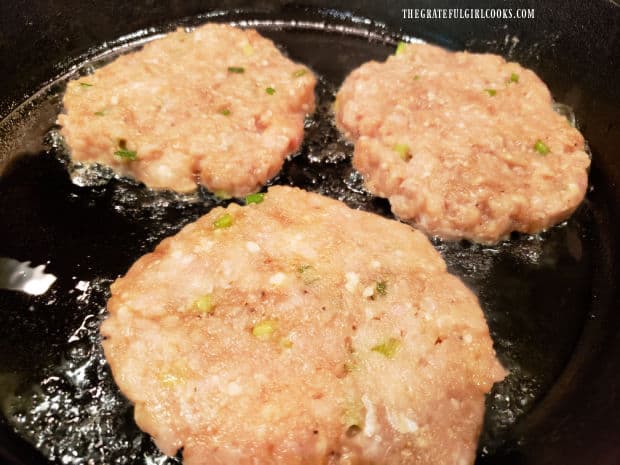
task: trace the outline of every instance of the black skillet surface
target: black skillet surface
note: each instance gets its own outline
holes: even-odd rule
[[[435,241],[450,266],[480,297],[500,358],[512,374],[488,396],[486,421],[479,451],[479,464],[619,464],[620,342],[618,338],[616,227],[610,220],[619,206],[616,184],[620,171],[612,147],[620,144],[618,91],[607,78],[617,65],[618,10],[610,3],[600,3],[582,23],[583,32],[608,24],[608,44],[587,37],[580,43],[567,24],[576,4],[566,3],[563,12],[537,6],[537,14],[556,21],[555,34],[539,35],[546,21],[521,22],[447,23],[394,22],[401,12],[396,2],[386,11],[361,3],[354,6],[374,19],[392,18],[392,30],[340,12],[262,4],[250,12],[224,13],[199,17],[194,14],[209,8],[171,2],[169,8],[120,5],[119,22],[91,19],[83,8],[53,10],[63,18],[81,18],[83,23],[67,25],[69,32],[54,30],[51,12],[39,4],[18,24],[40,24],[40,38],[49,40],[49,60],[37,65],[38,43],[29,45],[34,56],[12,55],[16,63],[34,72],[21,81],[8,71],[4,78],[11,84],[0,101],[8,109],[18,90],[37,84],[118,45],[117,53],[177,24],[192,25],[209,20],[228,21],[259,20],[251,23],[281,46],[291,57],[312,67],[322,78],[318,87],[319,111],[308,123],[305,145],[273,182],[295,185],[343,200],[352,206],[390,216],[387,202],[368,196],[350,164],[351,147],[342,141],[331,123],[328,108],[335,90],[349,70],[370,59],[384,59],[394,48],[396,29],[446,46],[498,52],[534,68],[546,79],[558,100],[574,105],[579,125],[594,150],[591,184],[587,199],[569,222],[537,236],[516,235],[496,247]],[[91,70],[82,65],[57,79],[10,115],[0,125],[0,255],[44,264],[58,279],[47,293],[37,298],[17,291],[0,291],[0,458],[6,463],[49,463],[23,440],[33,443],[52,463],[130,463],[153,464],[177,463],[177,459],[165,459],[133,423],[131,408],[116,389],[101,354],[97,332],[111,281],[162,239],[209,210],[218,202],[205,192],[183,197],[149,190],[129,180],[112,178],[103,169],[81,172],[72,184],[53,126],[65,80]],[[137,30],[144,32],[75,57],[86,48]],[[88,62],[97,65],[112,58],[113,52]],[[574,56],[557,55],[558,47],[573,52]],[[17,19],[21,12],[8,8],[6,13]],[[567,62],[576,82],[566,79]],[[599,60],[597,70],[586,66],[594,59]],[[592,51],[607,52],[606,61]],[[14,35],[14,44],[28,46]],[[104,14],[114,1],[102,5]],[[0,31],[16,31],[14,25]],[[70,52],[59,51],[65,43]]]

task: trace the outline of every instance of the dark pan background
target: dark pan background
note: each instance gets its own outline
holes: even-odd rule
[[[593,212],[600,234],[592,252],[594,269],[589,317],[570,361],[558,381],[535,411],[527,419],[527,447],[505,459],[505,465],[620,465],[620,306],[618,266],[620,262],[618,246],[620,209],[620,7],[615,0],[567,1],[429,1],[329,1],[307,0],[301,3],[289,1],[151,1],[15,0],[0,2],[0,119],[45,83],[62,74],[92,47],[147,27],[167,24],[186,17],[223,9],[252,10],[267,17],[284,19],[300,16],[305,6],[346,11],[384,23],[394,32],[401,32],[437,43],[476,51],[505,52],[504,36],[519,36],[520,42],[513,56],[524,65],[533,68],[552,87],[555,97],[574,108],[582,130],[594,154],[590,177],[597,189],[591,194],[600,208]],[[536,20],[403,20],[401,9],[426,7],[495,8],[536,8]],[[35,464],[46,463],[0,422],[0,463]]]

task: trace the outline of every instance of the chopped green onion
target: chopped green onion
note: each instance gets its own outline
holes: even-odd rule
[[[486,89],[483,91],[487,92],[489,96],[495,96],[497,93],[498,92],[494,89]]]
[[[124,159],[127,160],[132,161],[137,160],[137,153],[136,151],[128,150],[124,148],[119,148],[121,149],[114,151],[114,155]]]
[[[81,87],[93,87],[93,84],[90,84],[85,82],[81,82],[79,83]]]
[[[394,338],[390,338],[382,343],[374,346],[371,350],[381,354],[388,358],[393,358],[401,343],[398,339]]]
[[[245,70],[243,67],[239,67],[231,66],[232,67],[228,67],[228,72],[232,73],[241,74],[245,72]]]
[[[307,72],[307,70],[303,68],[297,70],[292,73],[292,76],[296,78],[304,76]]]
[[[345,362],[343,367],[345,372],[346,373],[350,373],[358,369],[358,365],[356,362],[350,361],[352,362]]]
[[[205,295],[200,297],[194,302],[195,309],[202,313],[208,314],[213,313],[214,307],[212,301],[212,297],[209,293]]]
[[[519,82],[519,75],[515,73],[511,73],[510,80],[510,82],[517,83]]]
[[[274,95],[276,91],[275,89],[271,87],[267,87],[265,90],[267,94],[272,95]]]
[[[376,283],[375,289],[378,295],[383,296],[385,296],[387,293],[387,282],[385,281],[380,281]]]
[[[224,108],[219,111],[220,114],[225,116],[229,116],[231,113],[230,109],[226,108]]]
[[[103,109],[105,110],[101,110],[93,113],[95,114],[93,115],[100,116],[105,116],[105,111],[107,110]]]
[[[547,155],[550,151],[549,147],[541,140],[539,140],[541,139],[537,140],[533,147],[536,151],[542,155]]]
[[[298,273],[300,274],[302,279],[305,284],[311,284],[319,280],[320,277],[316,269],[311,265],[302,265],[297,268]]]
[[[402,42],[399,42],[396,48],[395,53],[397,55],[403,53],[407,45],[406,43],[401,41]]]
[[[277,322],[273,320],[265,320],[254,325],[252,330],[252,334],[256,337],[263,340],[268,339],[271,335],[277,328]]]
[[[214,195],[219,199],[227,200],[232,198],[232,196],[228,193],[227,192],[222,190],[219,190],[214,192]]]
[[[398,143],[394,145],[393,150],[397,152],[399,154],[400,158],[406,161],[410,160],[412,157],[410,153],[409,152],[409,146],[406,144],[400,143]]]
[[[419,75],[415,75],[413,79],[415,80],[419,80],[420,78],[420,76]]]
[[[263,202],[265,195],[265,193],[253,193],[255,194],[250,194],[245,197],[245,201],[246,205],[253,204],[259,204]]]
[[[233,216],[228,213],[222,214],[219,218],[214,221],[213,225],[215,229],[221,229],[230,227],[233,223]]]

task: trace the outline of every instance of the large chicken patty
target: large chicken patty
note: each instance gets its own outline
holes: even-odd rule
[[[135,405],[135,420],[169,456],[182,449],[184,464],[360,464],[473,465],[483,419],[485,394],[506,374],[497,361],[485,319],[475,296],[455,277],[447,273],[445,263],[424,235],[405,224],[349,208],[340,202],[290,187],[272,187],[266,195],[250,196],[248,205],[216,208],[137,261],[125,276],[113,283],[107,318],[101,329],[106,357],[119,388]]]

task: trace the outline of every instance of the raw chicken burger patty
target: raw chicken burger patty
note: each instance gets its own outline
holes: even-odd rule
[[[400,44],[395,54],[382,63],[368,62],[353,71],[346,79],[338,93],[335,108],[337,124],[355,144],[354,165],[364,177],[368,189],[374,194],[389,198],[394,214],[431,234],[448,239],[465,238],[484,243],[492,243],[504,238],[512,231],[532,233],[542,230],[567,218],[583,199],[587,186],[587,171],[590,161],[584,149],[584,138],[565,118],[554,111],[552,98],[546,86],[532,71],[492,54],[455,53],[427,44]]]
[[[486,322],[475,296],[455,277],[447,273],[445,263],[423,234],[407,225],[351,209],[337,201],[289,187],[272,187],[260,203],[215,209],[158,246],[155,251],[139,259],[125,276],[113,283],[108,318],[102,326],[105,354],[121,391],[135,404],[135,420],[168,456],[183,448],[183,464],[401,464],[472,465],[483,418],[485,393],[505,374],[494,353]]]
[[[198,182],[222,196],[243,196],[256,190],[279,171],[286,157],[300,147],[303,136],[305,114],[313,111],[315,78],[307,68],[284,57],[272,42],[252,30],[243,30],[222,24],[208,24],[189,32],[180,29],[146,45],[142,50],[122,56],[88,76],[70,82],[63,100],[65,112],[57,119],[74,161],[109,165],[121,174],[132,176],[153,188],[165,188],[183,192],[195,189]]]

